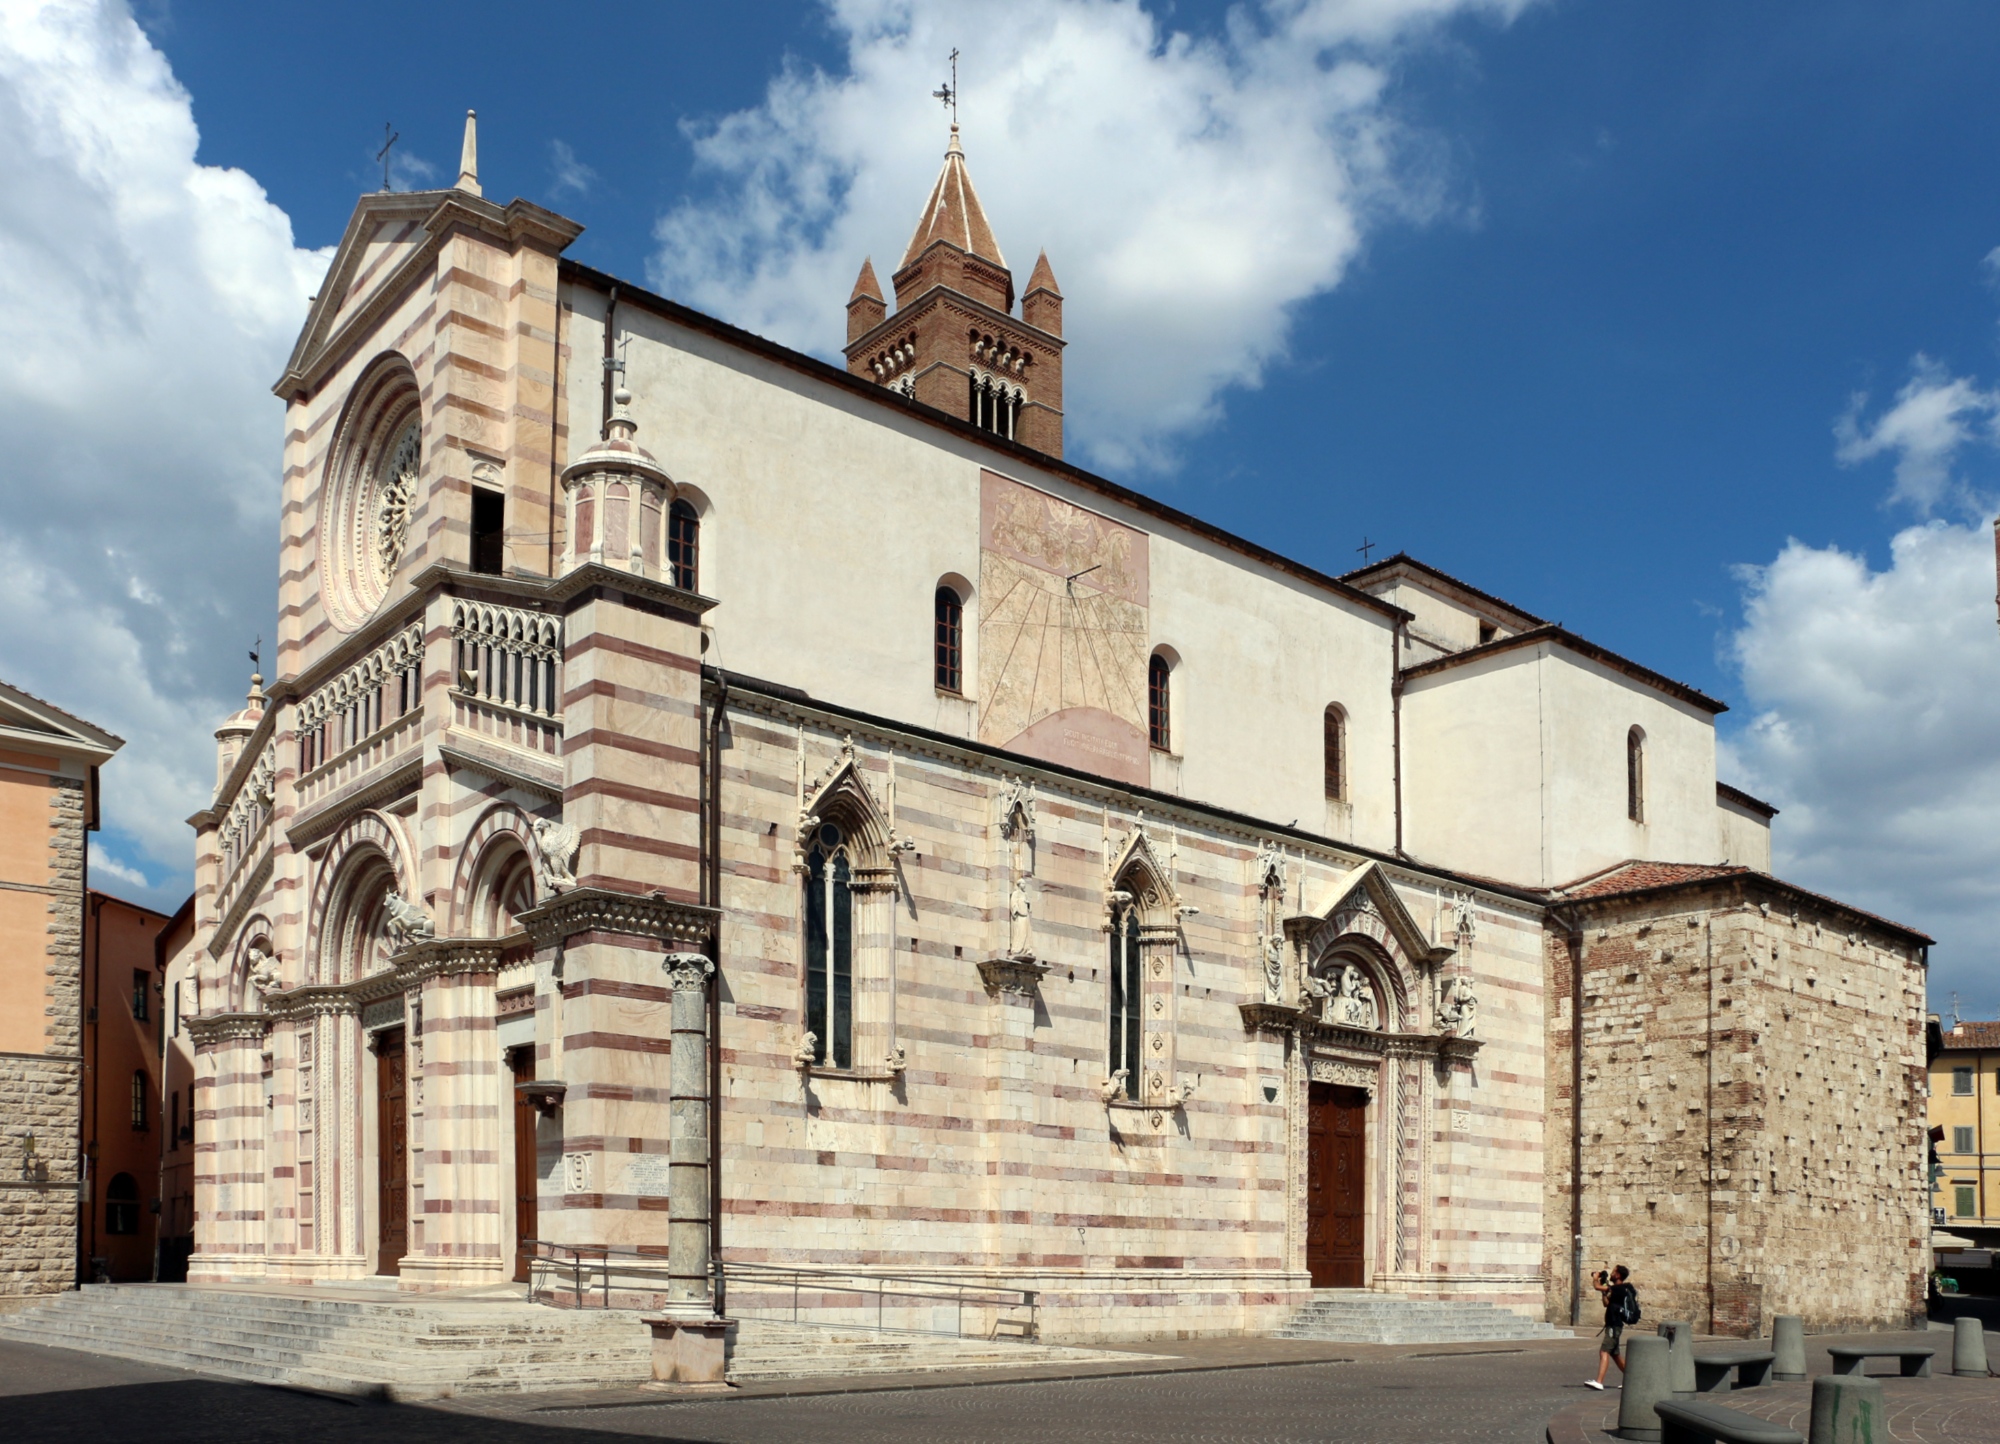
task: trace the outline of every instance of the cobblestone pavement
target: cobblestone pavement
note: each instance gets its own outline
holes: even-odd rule
[[[1882,1375],[1890,1439],[1896,1444],[2000,1444],[2000,1380],[1954,1378],[1943,1372],[1930,1379],[1906,1379],[1892,1375]],[[1811,1382],[1776,1384],[1701,1398],[1782,1425],[1805,1435],[1809,1427]],[[1617,1437],[1608,1432],[1617,1423],[1618,1395],[1608,1392],[1573,1405],[1551,1420],[1549,1438],[1556,1444],[1609,1444]],[[1950,1369],[1951,1334],[1933,1333],[1873,1337],[1937,1349],[1934,1368]],[[1825,1347],[1828,1342],[1864,1342],[1865,1335],[1845,1340],[1809,1338],[1808,1369],[1815,1375],[1832,1371]],[[1894,1367],[1887,1361],[1875,1361],[1871,1372]]]
[[[1130,1441],[1134,1444],[1205,1444],[1209,1441],[1339,1441],[1344,1444],[1439,1444],[1442,1440],[1540,1444],[1549,1418],[1578,1397],[1595,1355],[1587,1340],[1559,1344],[1440,1353],[1420,1348],[1370,1350],[1350,1362],[1248,1367],[1032,1383],[997,1383],[873,1392],[756,1397],[685,1397],[590,1408],[573,1395],[553,1406],[529,1396],[464,1405],[357,1405],[294,1392],[223,1382],[111,1359],[17,1344],[0,1344],[0,1436],[10,1444],[85,1438],[99,1444],[227,1440],[231,1444],[304,1444],[308,1441],[465,1441],[480,1444],[581,1444],[637,1438],[758,1444],[835,1444],[846,1439],[890,1444]]]

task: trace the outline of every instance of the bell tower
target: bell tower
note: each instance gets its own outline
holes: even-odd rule
[[[1061,296],[1045,252],[1038,258],[1016,316],[1014,278],[1001,253],[972,184],[954,121],[940,174],[892,281],[897,305],[892,312],[883,297],[871,260],[865,260],[848,303],[848,370],[999,435],[1057,457],[1062,454]]]

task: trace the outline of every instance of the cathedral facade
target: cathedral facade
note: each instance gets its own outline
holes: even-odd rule
[[[844,368],[801,355],[563,257],[577,223],[480,194],[471,138],[455,188],[362,198],[277,391],[287,408],[276,677],[220,728],[216,799],[198,818],[197,927],[186,1012],[197,1050],[195,1281],[396,1279],[416,1290],[522,1280],[557,1305],[586,1271],[607,1298],[697,1320],[753,1302],[776,1278],[957,1280],[1033,1293],[1046,1337],[1252,1332],[1279,1326],[1318,1286],[1477,1300],[1567,1322],[1579,1258],[1616,1246],[1689,1310],[1749,1328],[1770,1311],[1899,1323],[1921,1299],[1922,937],[1769,877],[1770,808],[1715,779],[1715,700],[1405,556],[1331,577],[1063,461],[1062,296],[1045,254],[1018,298],[954,132],[888,299],[867,262],[850,298]],[[1796,1026],[1854,1041],[1812,1080],[1772,1049]],[[1798,1182],[1836,1157],[1860,1196],[1848,1207]],[[1851,1261],[1837,1301],[1814,1301],[1818,1255]],[[1690,967],[1733,1008],[1684,1018]],[[1782,1086],[1804,1111],[1794,1125],[1764,1101]]]

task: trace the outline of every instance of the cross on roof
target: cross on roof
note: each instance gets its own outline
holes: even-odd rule
[[[383,184],[382,189],[385,193],[391,189],[389,153],[394,144],[400,139],[400,133],[392,131],[390,122],[384,122],[385,142],[374,158],[383,165]]]
[[[1363,555],[1365,566],[1370,560],[1370,554],[1377,544],[1373,543],[1364,536],[1364,542],[1355,550]]]

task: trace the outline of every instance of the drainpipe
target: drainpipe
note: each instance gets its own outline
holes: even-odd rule
[[[87,887],[88,845],[86,836],[84,855],[85,882],[81,910],[91,937],[90,998],[84,1020],[88,1053],[80,1101],[82,1105],[79,1122],[80,1148],[80,1176],[78,1198],[79,1244],[83,1243],[85,1214],[88,1218],[88,1246],[78,1262],[78,1283],[89,1282],[97,1240],[97,1211],[91,1202],[96,1174],[96,1134],[97,1105],[101,1095],[101,1040],[98,1021],[101,989],[101,939],[102,929],[100,899],[92,898]]]
[[[1552,908],[1550,914],[1563,924],[1571,974],[1571,1014],[1572,1018],[1570,1175],[1572,1180],[1570,1218],[1572,1241],[1572,1327],[1582,1322],[1584,1261],[1582,1219],[1582,1154],[1583,1010],[1583,972],[1585,939],[1573,907],[1566,920]]]
[[[703,901],[716,910],[715,928],[710,938],[709,955],[715,966],[709,984],[708,1002],[710,1255],[714,1275],[713,1304],[716,1317],[726,1317],[726,1279],[722,1264],[721,1084],[720,1009],[722,982],[720,867],[720,792],[721,776],[720,739],[727,702],[728,686],[726,675],[717,669],[717,692],[709,715],[706,740],[705,843]]]
[[[1392,645],[1392,761],[1394,828],[1394,854],[1400,858],[1406,856],[1404,852],[1401,759],[1400,703],[1403,690],[1403,669],[1401,661],[1405,644],[1405,619],[1398,617],[1395,623]]]
[[[1715,1335],[1715,1176],[1716,1172],[1714,1115],[1715,1099],[1715,979],[1711,908],[1704,920],[1704,953],[1706,984],[1705,1058],[1706,1076],[1704,1109],[1706,1130],[1705,1192],[1706,1204],[1706,1285],[1708,1312],[1708,1334]]]

